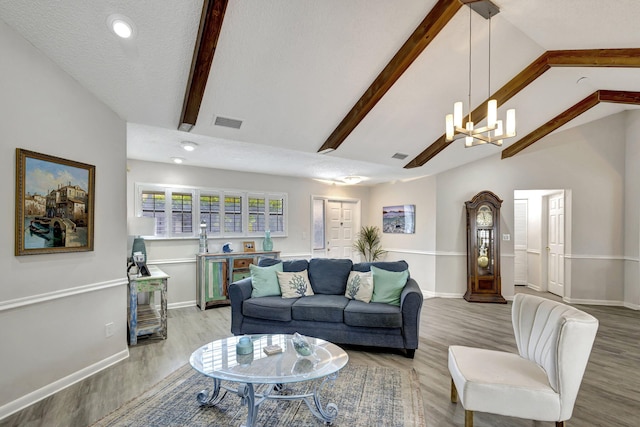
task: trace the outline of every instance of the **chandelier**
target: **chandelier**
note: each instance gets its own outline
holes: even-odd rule
[[[488,0],[484,0],[468,4],[469,8],[469,82],[468,105],[469,111],[467,120],[463,127],[463,102],[454,103],[454,113],[446,115],[446,141],[450,142],[465,137],[465,147],[470,147],[490,143],[501,147],[503,139],[514,137],[516,133],[515,109],[509,109],[506,113],[506,122],[503,127],[503,120],[498,120],[497,113],[497,100],[491,98],[487,103],[486,126],[476,128],[471,116],[471,25],[472,9],[489,21],[489,46],[488,61],[489,67],[488,78],[489,82],[488,87],[489,96],[491,96],[490,86],[491,78],[491,17],[499,12],[499,8]]]

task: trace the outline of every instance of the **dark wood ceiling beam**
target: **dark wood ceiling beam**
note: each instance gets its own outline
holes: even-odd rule
[[[222,26],[228,0],[204,0],[200,24],[196,41],[189,78],[187,84],[180,121],[178,129],[188,131],[195,126],[206,86]]]
[[[552,67],[608,67],[631,68],[640,67],[640,49],[636,48],[628,48],[624,49],[595,49],[573,50],[560,50],[547,52],[548,64]]]
[[[580,115],[601,102],[629,104],[632,105],[640,105],[640,92],[600,90],[595,92],[581,101],[527,135],[518,141],[502,151],[502,159],[511,157],[528,147],[542,138]]]
[[[502,151],[502,159],[510,157],[523,150],[542,138],[575,118],[596,105],[600,103],[598,90],[578,103],[566,110],[543,125],[539,127],[518,141]]]
[[[337,149],[349,135],[415,60],[453,17],[462,5],[459,0],[439,0],[412,34],[378,76],[320,148],[318,152]]]
[[[546,71],[553,67],[609,67],[632,68],[640,67],[640,49],[630,48],[628,49],[596,49],[574,50],[559,50],[546,52],[537,59],[499,90],[495,92],[492,98],[497,100],[499,107],[535,80]],[[449,145],[444,134],[407,164],[404,168],[413,168],[422,166],[429,161]],[[472,112],[472,119],[476,124],[486,117],[485,101]]]
[[[640,92],[623,91],[601,90],[599,92],[599,98],[601,102],[617,103],[635,105],[640,105]]]

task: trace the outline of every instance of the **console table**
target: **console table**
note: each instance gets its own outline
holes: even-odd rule
[[[156,266],[148,266],[151,276],[140,276],[133,274],[129,276],[128,292],[129,298],[128,313],[129,345],[136,345],[138,336],[158,333],[163,339],[167,339],[167,284],[169,276]],[[138,293],[148,293],[148,304],[138,304]],[[161,296],[160,309],[157,309],[154,302],[156,291],[159,291]]]
[[[249,264],[257,264],[259,257],[274,258],[279,259],[280,251],[257,251],[252,252],[208,253],[200,253],[196,255],[196,284],[197,288],[196,297],[197,306],[202,310],[210,307],[230,304],[227,289],[229,284],[240,279],[250,276]]]

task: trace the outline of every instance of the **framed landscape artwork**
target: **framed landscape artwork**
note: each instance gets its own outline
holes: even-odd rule
[[[17,148],[16,153],[15,255],[25,255],[67,252],[92,251],[94,243],[94,228],[95,166]]]
[[[387,206],[383,207],[383,233],[403,233],[408,234],[415,233],[415,205],[396,205],[394,206]]]

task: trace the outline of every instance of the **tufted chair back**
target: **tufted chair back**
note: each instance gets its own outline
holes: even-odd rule
[[[552,388],[560,395],[561,413],[560,420],[570,418],[598,327],[598,320],[591,315],[569,306],[532,295],[515,294],[512,310],[512,320],[516,342],[520,356],[536,363],[545,370]]]

